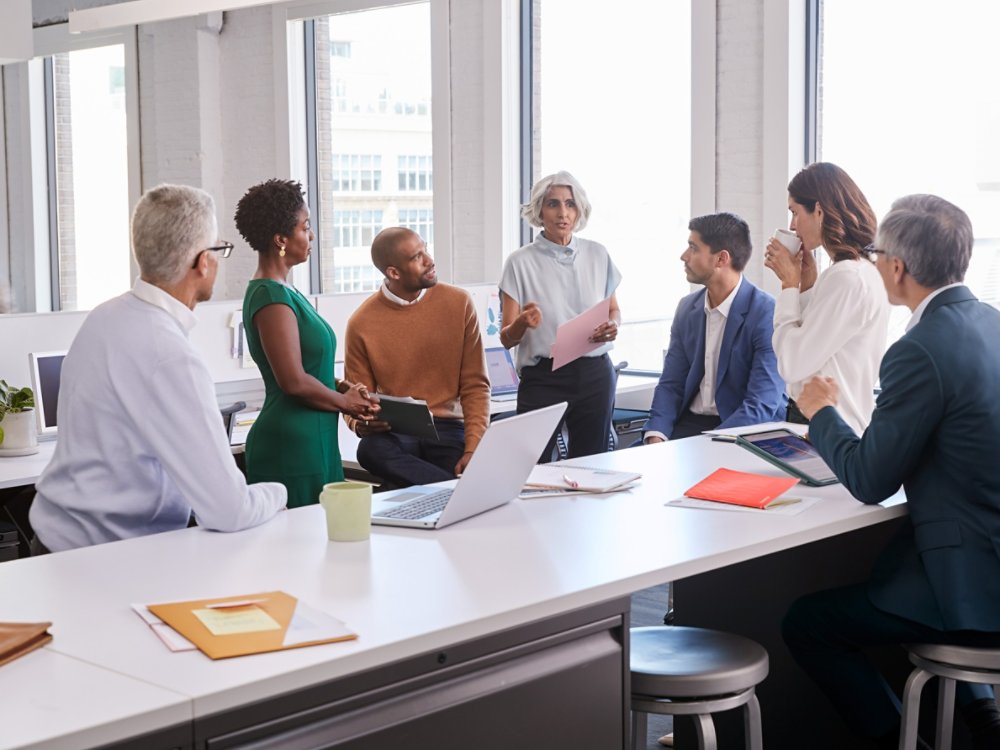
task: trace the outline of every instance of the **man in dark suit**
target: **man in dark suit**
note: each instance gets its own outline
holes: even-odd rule
[[[688,281],[705,287],[681,300],[672,323],[670,341],[644,433],[644,443],[689,437],[708,429],[760,423],[784,418],[786,406],[785,384],[779,375],[772,346],[774,299],[743,278],[742,271],[753,250],[746,222],[732,213],[721,213],[692,218],[687,250],[681,255]]]
[[[861,649],[874,645],[915,642],[1000,646],[1000,474],[995,467],[1000,451],[1000,311],[977,300],[962,283],[972,251],[974,233],[964,211],[936,196],[916,195],[898,199],[879,227],[875,244],[868,249],[881,275],[891,303],[908,306],[913,314],[906,333],[885,353],[880,370],[881,391],[869,426],[859,439],[837,414],[837,385],[831,378],[813,378],[796,403],[810,421],[809,437],[850,493],[863,503],[876,504],[905,487],[910,520],[883,553],[867,583],[806,596],[794,604],[784,622],[784,638],[796,660],[815,679],[856,734],[873,739],[881,747],[896,747],[899,728],[898,703]],[[978,748],[1000,748],[1000,718],[989,687],[960,684],[957,698]]]

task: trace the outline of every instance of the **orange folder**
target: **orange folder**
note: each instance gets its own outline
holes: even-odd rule
[[[684,493],[688,497],[764,509],[799,481],[796,477],[775,477],[720,468]]]
[[[247,595],[148,605],[149,610],[193,643],[210,658],[219,659],[355,639],[359,637],[340,622],[326,616],[337,625],[327,626],[324,635],[313,640],[289,642],[286,637],[298,603],[296,598],[280,591]],[[262,611],[279,627],[272,629],[218,635],[213,633],[194,612],[208,610],[256,616]],[[239,602],[242,606],[232,605]]]

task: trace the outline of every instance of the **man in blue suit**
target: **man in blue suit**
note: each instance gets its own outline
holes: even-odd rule
[[[896,747],[899,728],[898,702],[861,649],[874,645],[914,642],[1000,647],[1000,474],[995,467],[1000,453],[1000,311],[979,301],[962,283],[974,244],[971,225],[964,211],[936,196],[918,195],[898,199],[880,226],[874,245],[869,247],[892,303],[906,305],[913,313],[906,332],[885,354],[880,369],[881,391],[870,424],[860,439],[837,413],[837,385],[831,378],[813,378],[796,403],[810,422],[809,437],[843,484],[861,503],[876,504],[905,487],[910,520],[883,553],[867,583],[808,595],[794,604],[784,622],[784,637],[797,661],[817,681],[853,730],[882,747]],[[1000,748],[1000,717],[989,687],[959,684],[958,702],[978,748]]]
[[[786,407],[785,385],[779,375],[772,346],[774,299],[744,279],[742,272],[753,251],[746,222],[732,213],[719,213],[691,219],[688,246],[682,256],[688,281],[705,287],[681,300],[672,323],[670,341],[644,433],[644,443],[687,437],[718,427],[733,427],[783,419]]]

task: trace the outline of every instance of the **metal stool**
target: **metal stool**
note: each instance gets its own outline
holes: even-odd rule
[[[910,660],[916,667],[907,680],[903,697],[902,729],[899,750],[916,749],[921,692],[926,683],[935,676],[939,678],[939,688],[935,750],[950,750],[953,726],[955,689],[956,681],[993,685],[995,691],[1000,689],[1000,649],[967,647],[938,644],[907,645]]]
[[[694,716],[700,750],[717,750],[717,740],[711,714],[743,706],[747,750],[762,750],[762,738],[760,710],[754,689],[768,674],[769,664],[767,651],[754,641],[740,636],[707,629],[672,626],[631,628],[630,644],[632,743],[635,750],[646,747],[647,713]]]

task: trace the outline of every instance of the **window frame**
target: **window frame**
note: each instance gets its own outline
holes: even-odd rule
[[[33,30],[34,59],[23,63],[28,81],[28,107],[22,109],[22,119],[28,119],[29,163],[20,165],[27,173],[20,176],[32,185],[31,198],[21,206],[20,219],[34,228],[30,256],[25,265],[33,265],[34,275],[22,272],[17,279],[12,267],[12,288],[33,289],[31,304],[35,312],[60,311],[59,248],[55,174],[55,149],[53,113],[52,55],[122,44],[124,55],[128,209],[130,214],[141,194],[141,154],[140,149],[137,29],[133,26],[113,30],[70,34],[67,22],[39,28]],[[129,262],[129,276],[134,277],[138,272],[134,258],[127,248]],[[38,129],[40,106],[44,128]]]

